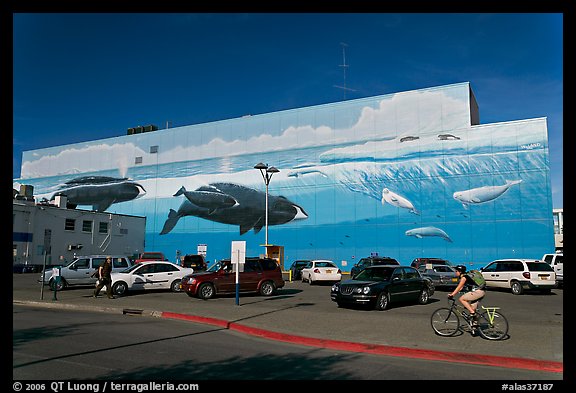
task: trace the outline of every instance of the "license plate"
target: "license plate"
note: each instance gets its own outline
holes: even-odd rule
[[[549,276],[547,275],[541,275],[538,277],[542,280],[548,280]]]
[[[332,270],[326,270],[327,275],[328,274],[331,274],[332,272]]]

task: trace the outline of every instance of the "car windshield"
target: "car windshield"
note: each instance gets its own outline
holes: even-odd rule
[[[143,265],[141,264],[135,264],[121,271],[123,273],[129,273],[133,271],[137,268],[138,268]]]
[[[377,267],[379,268],[366,268],[356,275],[353,279],[356,280],[383,281],[389,281],[392,274],[395,268]]]
[[[210,272],[216,272],[220,270],[222,266],[222,262],[224,261],[218,261],[216,262],[205,271]]]

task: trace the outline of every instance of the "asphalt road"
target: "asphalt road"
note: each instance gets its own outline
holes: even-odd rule
[[[182,321],[139,316],[60,309],[39,308],[24,305],[13,308],[13,381],[67,380],[131,381],[136,380],[167,381],[225,381],[232,380],[255,381],[294,380],[318,381],[397,380],[410,381],[451,380],[458,376],[471,376],[478,381],[515,380],[546,381],[552,379],[549,372],[508,369],[467,364],[408,359],[309,347],[258,338],[218,327]],[[556,390],[560,382],[556,381]]]
[[[408,357],[412,353],[422,354],[431,351],[463,358],[473,354],[479,357],[491,357],[503,367],[514,366],[516,360],[527,360],[537,367],[555,369],[550,378],[561,378],[563,373],[557,371],[563,362],[563,289],[554,289],[550,295],[528,294],[516,296],[507,291],[489,290],[483,303],[488,306],[499,306],[510,323],[509,337],[501,341],[489,341],[466,333],[449,338],[436,336],[430,326],[430,316],[435,309],[447,304],[445,291],[436,291],[428,305],[406,304],[382,311],[338,307],[330,299],[330,285],[311,286],[300,282],[290,282],[275,296],[267,297],[244,295],[240,296],[240,304],[236,305],[234,295],[205,301],[189,297],[183,293],[158,292],[138,293],[112,300],[105,298],[92,299],[92,288],[69,289],[57,293],[57,300],[52,300],[53,294],[44,286],[44,299],[40,300],[40,284],[36,282],[38,274],[13,274],[13,303],[81,310],[95,310],[121,314],[126,311],[167,318],[189,316],[195,321],[203,320],[234,330],[257,334],[265,332],[262,336],[291,342],[308,343],[302,338],[313,339],[312,345],[328,347],[334,342],[358,344],[361,350],[394,348],[398,350],[392,356]],[[348,350],[356,350],[354,346],[343,347]]]

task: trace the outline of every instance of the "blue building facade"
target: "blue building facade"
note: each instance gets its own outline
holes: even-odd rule
[[[50,199],[61,193],[79,208],[147,216],[146,249],[170,255],[196,253],[197,244],[206,244],[208,261],[230,257],[231,241],[246,240],[247,255],[262,255],[265,241],[265,183],[255,165],[261,162],[279,169],[269,183],[269,243],[284,246],[286,264],[296,259],[332,259],[347,272],[357,259],[374,253],[395,258],[408,265],[416,257],[437,257],[478,267],[496,258],[518,257],[537,258],[555,248],[546,118],[539,118],[479,125],[478,107],[469,82],[455,84],[156,131],[24,152],[21,177],[14,182],[34,185],[36,197]]]

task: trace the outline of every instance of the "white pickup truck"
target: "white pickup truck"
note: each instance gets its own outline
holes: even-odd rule
[[[544,254],[542,260],[548,263],[554,270],[556,274],[556,279],[559,285],[563,285],[563,253],[556,253],[552,254]]]

